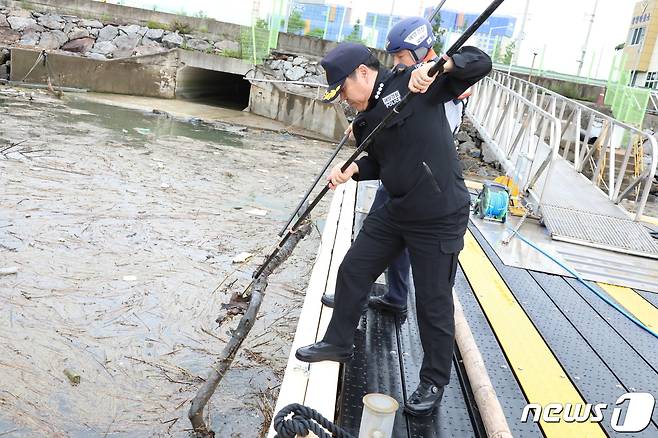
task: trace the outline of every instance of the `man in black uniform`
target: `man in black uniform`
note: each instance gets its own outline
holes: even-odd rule
[[[359,112],[353,124],[356,139],[359,144],[395,106],[407,92],[421,93],[390,119],[368,148],[368,154],[352,163],[344,173],[338,165],[331,171],[329,184],[332,189],[352,178],[356,180],[381,179],[391,197],[390,201],[370,214],[339,268],[335,296],[335,308],[323,341],[298,349],[295,356],[301,361],[312,362],[327,360],[343,362],[351,358],[356,327],[374,281],[405,246],[409,249],[414,279],[420,335],[424,353],[419,386],[405,404],[405,411],[412,415],[429,415],[440,402],[444,387],[449,381],[454,340],[454,312],[452,294],[458,255],[463,247],[463,238],[468,221],[470,197],[462,176],[451,133],[444,111],[444,103],[457,97],[491,70],[491,60],[485,53],[473,47],[465,47],[446,62],[443,75],[431,78],[427,74],[433,63],[390,71],[380,68],[377,60],[365,46],[352,43],[341,43],[326,55],[322,62],[330,86],[324,100],[332,100],[339,95]]]

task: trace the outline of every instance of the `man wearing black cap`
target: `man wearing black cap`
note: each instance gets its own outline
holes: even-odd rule
[[[405,411],[412,415],[429,415],[440,402],[444,387],[449,381],[454,340],[454,325],[452,293],[458,257],[468,221],[470,196],[465,186],[443,104],[459,95],[491,70],[491,60],[485,53],[473,47],[465,47],[446,62],[443,74],[433,78],[427,74],[433,63],[391,71],[380,69],[378,61],[365,46],[352,43],[341,43],[321,60],[330,86],[323,100],[330,101],[339,97],[359,112],[353,123],[354,136],[360,144],[408,91],[424,94],[413,99],[389,120],[367,149],[368,154],[352,163],[344,173],[337,165],[328,178],[331,189],[351,178],[358,180],[380,179],[392,198],[383,207],[371,212],[340,266],[337,278],[334,312],[322,342],[297,349],[296,358],[308,362],[328,360],[343,362],[351,359],[355,330],[372,285],[385,268],[406,246],[409,250],[414,278],[420,336],[424,352],[418,388],[405,403]]]

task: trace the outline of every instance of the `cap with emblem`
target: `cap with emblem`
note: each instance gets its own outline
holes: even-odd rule
[[[321,64],[325,71],[328,85],[329,84],[328,90],[322,98],[322,102],[331,102],[340,94],[340,90],[346,78],[361,64],[365,63],[369,58],[371,54],[370,50],[366,47],[360,44],[348,42],[343,42],[327,53],[321,61]]]

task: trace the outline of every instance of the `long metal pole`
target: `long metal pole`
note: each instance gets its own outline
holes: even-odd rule
[[[290,216],[285,225],[281,230],[278,235],[281,236],[288,230],[288,227],[297,214],[298,212],[306,201],[308,197],[328,168],[329,166],[347,141],[349,134],[345,134],[335,149],[332,154],[328,159],[322,169],[318,174],[315,179],[313,183],[308,189],[293,212]]]
[[[394,115],[399,113],[417,94],[408,91],[401,100],[379,123],[347,160],[341,168],[343,173],[369,145],[375,136],[378,135],[382,128]],[[281,239],[277,246],[258,269],[253,274],[254,279],[258,278],[276,256],[279,252],[287,240],[295,233],[297,229],[306,219],[311,212],[329,190],[329,186],[325,185],[321,191],[306,209],[298,218],[292,227]],[[505,0],[494,0],[487,8],[468,28],[448,50],[445,55],[449,58],[455,54],[476,31],[493,13]],[[446,60],[442,56],[438,61],[428,72],[428,76],[433,76],[443,71]]]
[[[333,160],[349,138],[349,135],[345,135],[341,140],[331,156],[327,161],[321,171],[317,176],[313,184],[308,189],[293,212],[290,216],[285,225],[278,234],[280,238],[288,229],[288,227],[306,201],[308,197],[326,171]],[[447,0],[442,0],[437,6],[429,18],[430,24],[436,17],[440,10]]]

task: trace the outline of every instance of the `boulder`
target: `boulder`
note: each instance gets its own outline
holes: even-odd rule
[[[84,55],[91,59],[100,60],[104,61],[107,60],[106,56],[100,53],[93,52],[89,52]]]
[[[8,27],[0,27],[0,40],[5,44],[11,44],[16,42],[21,39],[21,35],[19,32],[12,29]]]
[[[100,30],[101,29],[95,28],[86,28],[89,30],[90,34],[90,36],[92,36],[95,38],[97,38],[99,34]]]
[[[6,61],[10,59],[10,52],[8,49],[4,48],[0,50],[0,64],[4,64]]]
[[[123,26],[118,26],[119,31],[124,33],[127,34],[137,34],[141,31],[141,26],[137,25],[127,25]]]
[[[84,37],[82,38],[74,39],[63,45],[61,48],[63,50],[75,53],[85,53],[90,51],[96,41],[92,38],[88,37]]]
[[[0,27],[8,27],[10,26],[8,21],[7,20],[5,15],[4,14],[0,14]]]
[[[37,32],[33,32],[29,31],[31,32],[25,32],[18,43],[19,45],[28,46],[36,46],[39,42],[41,34]]]
[[[120,35],[111,42],[117,47],[112,53],[113,58],[123,58],[132,56],[135,49],[139,43],[141,39],[140,35],[136,33],[129,33],[131,34]]]
[[[468,155],[474,158],[481,158],[482,154],[480,150],[476,148],[475,148],[468,151]]]
[[[282,70],[286,71],[292,68],[293,67],[292,62],[288,61],[283,61],[282,66]]]
[[[62,30],[64,33],[68,35],[76,26],[74,23],[70,22],[66,22],[63,29]],[[85,30],[87,30],[86,27]]]
[[[481,152],[482,150],[482,158],[485,163],[489,164],[494,163],[497,161],[496,156],[494,152],[490,146],[486,143],[484,143],[483,142]]]
[[[78,23],[80,27],[85,27],[96,28],[100,29],[104,27],[102,23],[100,21],[96,20],[82,20]]]
[[[38,24],[33,24],[35,25],[30,25],[23,29],[23,32],[44,32],[50,30]]]
[[[191,49],[201,51],[205,51],[211,48],[211,44],[204,40],[200,39],[189,39],[186,43],[187,47]]]
[[[158,43],[147,38],[144,38],[141,44],[136,47],[135,52],[135,56],[151,55],[152,54],[160,53],[167,50]]]
[[[293,66],[299,66],[303,64],[307,64],[309,61],[310,60],[304,57],[300,56],[299,57],[295,57],[292,62]]]
[[[114,26],[108,25],[98,30],[97,42],[110,41],[118,36],[118,28]]]
[[[76,27],[69,31],[67,34],[69,40],[74,40],[89,37],[90,33],[89,32],[86,28],[82,28]]]
[[[456,139],[461,143],[463,143],[471,140],[470,137],[467,132],[463,131],[459,131],[456,136]]]
[[[1,66],[0,64],[0,79],[3,79],[8,80],[9,78],[9,70],[7,65],[6,64],[2,64]]]
[[[114,52],[118,48],[112,42],[108,41],[103,41],[99,42],[97,40],[91,50],[92,53],[97,53],[106,56]]]
[[[31,26],[36,26],[37,22],[32,18],[28,18],[15,16],[11,16],[7,18],[7,20],[12,30],[22,31]]]
[[[238,42],[227,40],[222,40],[224,41],[219,41],[214,44],[215,49],[217,49],[221,51],[225,51],[240,52],[240,45]]]
[[[55,30],[60,30],[64,29],[65,24],[63,19],[57,15],[44,15],[39,17],[37,21],[38,23],[48,29]]]
[[[297,81],[299,80],[305,75],[306,71],[302,67],[298,66],[295,66],[285,71],[285,77],[289,80],[293,81]]]
[[[164,35],[164,30],[162,29],[148,29],[146,33],[145,32],[145,37],[151,40],[156,41],[161,41]]]
[[[282,68],[283,62],[282,60],[274,60],[270,62],[270,67],[275,70],[279,70]]]
[[[173,48],[180,47],[183,43],[184,40],[182,36],[177,33],[171,33],[167,35],[165,35],[162,39],[162,43],[168,48]]]
[[[64,35],[64,42],[62,42],[61,38],[53,32],[46,32],[42,33],[38,46],[39,48],[47,50],[51,50],[60,49],[58,48],[68,40]]]

